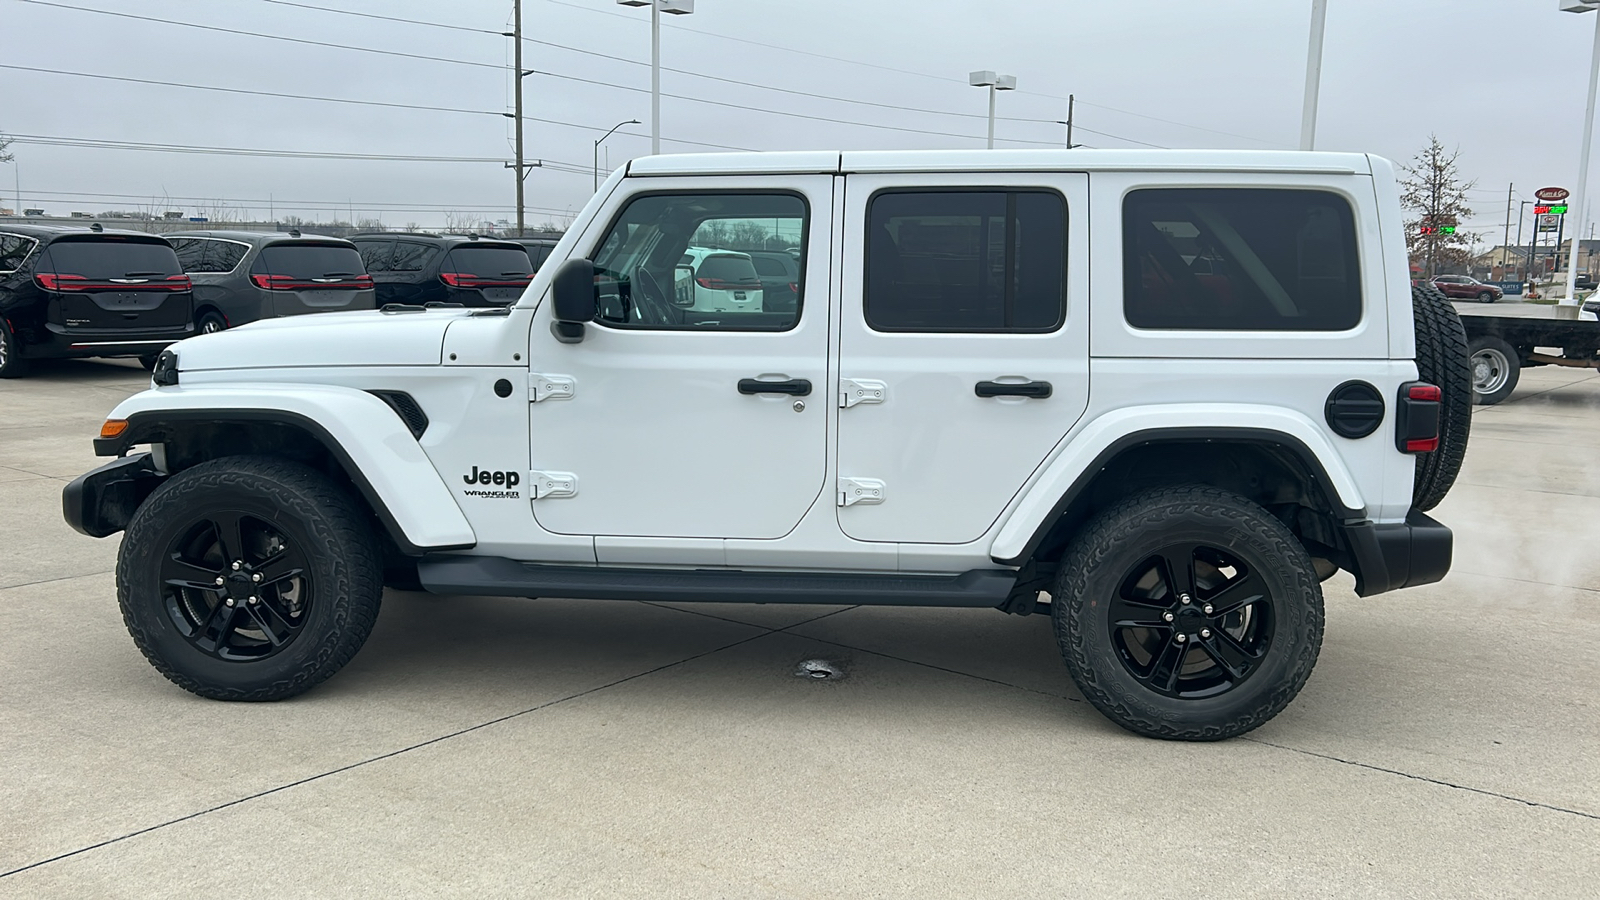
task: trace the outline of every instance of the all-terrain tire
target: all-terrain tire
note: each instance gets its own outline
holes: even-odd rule
[[[1447,297],[1431,285],[1413,285],[1412,296],[1416,352],[1415,357],[1420,379],[1441,388],[1440,441],[1437,451],[1418,455],[1414,478],[1413,507],[1424,511],[1434,508],[1443,500],[1459,474],[1469,438],[1473,400],[1472,371],[1465,332],[1459,317]]]
[[[321,683],[350,661],[368,637],[379,610],[382,588],[381,550],[365,514],[347,494],[321,473],[296,462],[266,457],[234,456],[208,461],[178,473],[152,493],[132,517],[119,552],[117,571],[118,596],[126,626],[138,647],[155,668],[176,685],[206,698],[266,702],[295,696]],[[212,632],[195,625],[218,613],[228,589],[185,588],[177,593],[164,578],[163,566],[180,557],[174,546],[212,548],[182,551],[196,561],[208,560],[219,580],[232,574],[227,556],[239,556],[269,573],[261,591],[246,584],[241,593],[261,593],[260,604],[269,601],[275,556],[292,549],[301,581],[287,580],[303,607],[298,628],[277,647],[259,650],[265,657],[225,657],[205,646]],[[241,552],[224,554],[220,528],[209,524],[232,517],[251,523],[239,528]],[[230,619],[244,624],[219,628],[217,633],[236,636],[250,633],[248,619]],[[198,571],[192,580],[203,586],[211,583]],[[185,620],[183,611],[199,607],[199,614]],[[236,598],[242,616],[246,597]]]
[[[1138,492],[1102,513],[1077,535],[1062,560],[1051,603],[1055,634],[1071,677],[1092,705],[1118,725],[1139,735],[1173,740],[1208,741],[1234,737],[1260,726],[1286,707],[1306,683],[1319,655],[1324,623],[1322,590],[1312,561],[1301,544],[1277,518],[1244,497],[1216,488],[1188,486]],[[1136,675],[1125,661],[1127,650],[1113,616],[1122,614],[1114,602],[1127,593],[1134,578],[1168,547],[1193,542],[1214,547],[1236,560],[1238,579],[1207,587],[1193,574],[1194,598],[1174,605],[1180,625],[1162,626],[1160,609],[1150,612],[1156,627],[1138,632],[1157,641],[1174,640],[1184,619],[1214,598],[1225,605],[1229,587],[1254,589],[1245,577],[1258,578],[1265,609],[1252,607],[1252,613],[1270,626],[1259,654],[1239,682],[1219,693],[1176,696],[1160,693]],[[1215,663],[1196,635],[1179,656],[1179,671]]]
[[[1507,398],[1515,390],[1520,377],[1521,355],[1512,345],[1500,338],[1490,335],[1482,335],[1472,340],[1468,349],[1473,382],[1474,400],[1478,405],[1494,405]]]

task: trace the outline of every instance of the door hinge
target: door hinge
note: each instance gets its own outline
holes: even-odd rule
[[[860,504],[879,504],[884,502],[885,490],[885,483],[879,479],[840,477],[838,484],[838,506],[845,507]]]
[[[575,379],[570,375],[530,373],[529,378],[531,401],[535,403],[546,400],[563,400],[572,399],[575,391]]]
[[[530,489],[532,493],[531,500],[563,498],[575,496],[577,492],[577,475],[567,472],[533,471],[530,475]]]
[[[865,379],[840,379],[840,408],[847,408],[864,403],[882,403],[886,401],[887,387],[884,381]]]

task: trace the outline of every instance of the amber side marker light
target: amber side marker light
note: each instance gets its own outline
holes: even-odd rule
[[[117,419],[108,419],[103,424],[100,433],[100,438],[105,439],[109,439],[119,437],[127,430],[129,423],[127,420]]]

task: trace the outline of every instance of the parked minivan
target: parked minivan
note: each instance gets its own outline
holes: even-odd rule
[[[194,334],[191,281],[183,272],[171,245],[159,235],[105,230],[97,224],[88,228],[23,224],[0,225],[0,378],[24,375],[31,359],[83,357],[137,357],[149,367],[165,346]]]
[[[454,303],[469,307],[505,306],[517,300],[531,281],[535,268],[524,245],[512,241],[484,238],[477,235],[443,235],[412,233],[355,234],[350,240],[358,248],[367,271],[374,279],[379,304],[423,305],[429,303]]]
[[[763,311],[763,286],[749,253],[689,246],[679,260],[675,288],[675,303],[684,308],[704,312]]]
[[[344,239],[299,233],[268,233],[210,230],[172,233],[167,236],[194,285],[195,321],[199,332],[211,333],[260,319],[321,312],[372,309],[376,306],[374,285],[354,244]]]

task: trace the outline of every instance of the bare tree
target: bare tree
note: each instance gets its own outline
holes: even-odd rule
[[[8,151],[9,146],[13,143],[13,139],[9,138],[0,133],[0,163],[12,162],[14,159],[14,154]]]
[[[1408,252],[1414,264],[1422,264],[1429,279],[1442,267],[1464,267],[1470,258],[1470,249],[1480,236],[1458,229],[1457,224],[1473,215],[1465,194],[1476,186],[1476,180],[1463,180],[1457,166],[1459,150],[1446,153],[1435,135],[1430,135],[1429,145],[1401,167],[1404,174],[1400,181],[1402,207],[1415,215],[1404,222]]]
[[[465,213],[455,210],[446,210],[443,214],[446,232],[459,233],[469,230],[477,217],[471,213]]]

